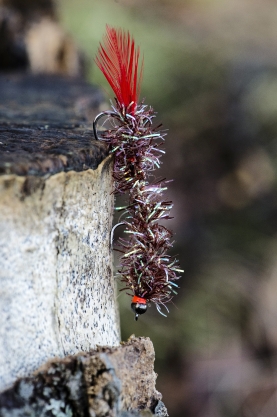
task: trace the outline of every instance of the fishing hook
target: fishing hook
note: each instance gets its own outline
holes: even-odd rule
[[[114,117],[116,116],[116,113],[108,111],[104,111],[106,112],[102,112],[96,116],[93,122],[93,129],[94,135],[96,140],[101,140],[103,139],[98,137],[97,128],[97,124],[100,119],[105,116],[109,116]]]

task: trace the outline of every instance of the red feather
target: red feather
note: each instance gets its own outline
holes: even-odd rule
[[[125,32],[120,29],[116,29],[107,25],[106,28],[106,34],[103,40],[103,44],[100,43],[97,55],[95,59],[96,64],[100,69],[106,78],[114,92],[120,105],[123,105],[126,109],[129,105],[128,113],[134,114],[139,97],[143,68],[143,63],[139,66],[140,48],[135,46],[134,39],[130,36],[129,32]]]

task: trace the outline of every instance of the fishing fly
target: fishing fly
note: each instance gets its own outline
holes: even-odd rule
[[[163,200],[163,194],[167,187],[167,181],[163,180],[151,182],[151,177],[155,169],[160,167],[160,158],[165,152],[161,148],[164,141],[165,132],[159,130],[161,126],[153,127],[153,121],[155,114],[153,108],[139,101],[139,97],[143,71],[143,61],[140,56],[140,48],[135,46],[135,42],[128,32],[107,25],[106,32],[95,59],[96,64],[102,72],[110,85],[115,95],[114,101],[111,105],[111,110],[102,112],[95,118],[93,126],[95,138],[106,142],[110,151],[114,156],[113,176],[114,180],[114,193],[127,196],[126,206],[118,209],[123,211],[124,216],[119,225],[124,225],[127,238],[119,238],[117,250],[122,253],[118,273],[128,295],[132,296],[131,307],[135,314],[135,320],[147,311],[147,307],[152,301],[156,306],[158,311],[163,315],[162,306],[168,311],[166,304],[170,302],[178,287],[176,282],[180,277],[181,270],[176,259],[169,256],[167,252],[172,246],[172,232],[159,222],[172,218],[169,213],[173,205],[171,201]],[[109,121],[109,125],[98,138],[97,124],[102,117]]]

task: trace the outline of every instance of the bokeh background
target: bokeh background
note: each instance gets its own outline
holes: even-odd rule
[[[173,219],[170,223],[176,241],[173,253],[178,255],[184,273],[180,283],[179,295],[175,298],[167,318],[160,316],[154,307],[136,323],[130,310],[130,299],[121,292],[119,296],[123,341],[132,334],[148,336],[152,339],[156,352],[157,387],[161,392],[171,417],[277,417],[277,192],[276,188],[277,168],[277,0],[58,0],[59,13],[63,25],[74,37],[90,61],[87,79],[104,87],[110,98],[112,94],[100,72],[93,64],[93,59],[107,23],[131,31],[144,54],[145,64],[144,77],[141,96],[158,111],[157,123],[161,121],[168,130],[166,153],[159,175],[174,179],[166,196],[174,201]]]

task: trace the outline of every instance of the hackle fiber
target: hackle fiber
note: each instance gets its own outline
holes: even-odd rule
[[[164,200],[163,193],[167,189],[165,180],[149,182],[154,170],[160,167],[160,158],[164,152],[161,148],[164,141],[165,133],[152,125],[155,114],[152,108],[138,102],[142,76],[143,64],[139,65],[140,51],[129,33],[107,26],[107,31],[103,42],[100,46],[95,62],[101,70],[115,93],[115,103],[110,111],[101,113],[96,119],[106,116],[109,120],[110,124],[109,128],[103,132],[101,139],[109,145],[110,152],[114,154],[114,168],[113,173],[115,194],[127,194],[127,200],[126,207],[118,208],[124,212],[124,217],[121,223],[125,225],[126,238],[120,238],[118,249],[122,254],[118,273],[129,295],[142,298],[148,303],[154,302],[162,315],[161,307],[170,301],[178,286],[175,281],[179,279],[180,270],[177,260],[168,255],[167,251],[172,245],[172,233],[160,222],[171,218],[169,213],[172,207],[172,202]]]

